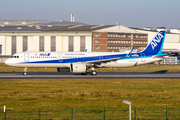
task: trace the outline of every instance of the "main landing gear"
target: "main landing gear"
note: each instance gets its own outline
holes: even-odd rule
[[[89,72],[92,74],[90,75],[96,75],[98,73],[93,69],[95,68],[89,68],[93,71]],[[87,73],[87,71],[84,72],[86,73],[81,73],[82,75],[86,75]]]
[[[97,73],[94,69],[94,67],[89,69],[93,70],[91,71],[91,75],[96,75]]]
[[[97,73],[94,69],[92,72],[91,70],[91,75],[96,75]],[[80,73],[83,75],[87,75],[87,71],[84,73]]]
[[[23,75],[27,76],[26,75],[27,67],[26,68],[25,66]]]
[[[96,75],[97,73],[94,69],[92,72],[91,70],[91,75]]]

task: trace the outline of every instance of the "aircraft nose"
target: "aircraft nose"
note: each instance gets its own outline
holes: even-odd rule
[[[6,65],[10,65],[10,63],[11,63],[9,59],[8,58],[5,62]]]

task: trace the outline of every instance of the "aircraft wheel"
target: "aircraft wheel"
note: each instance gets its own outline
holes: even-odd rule
[[[93,71],[91,71],[91,75],[96,75],[97,73],[95,70]]]

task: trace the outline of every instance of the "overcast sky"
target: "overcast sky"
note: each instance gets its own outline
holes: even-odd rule
[[[70,15],[71,13],[75,14],[75,21],[78,22],[87,23],[93,25],[99,25],[103,24],[110,25],[114,25],[119,22],[120,24],[129,27],[161,27],[163,26],[167,28],[180,28],[180,0],[0,0],[0,20],[40,20],[44,19],[48,20],[53,21],[65,20],[70,21]]]

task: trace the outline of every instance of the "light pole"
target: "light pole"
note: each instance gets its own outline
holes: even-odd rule
[[[124,103],[129,105],[129,120],[131,120],[131,107],[132,103],[131,102],[127,100],[123,100],[123,104]]]

